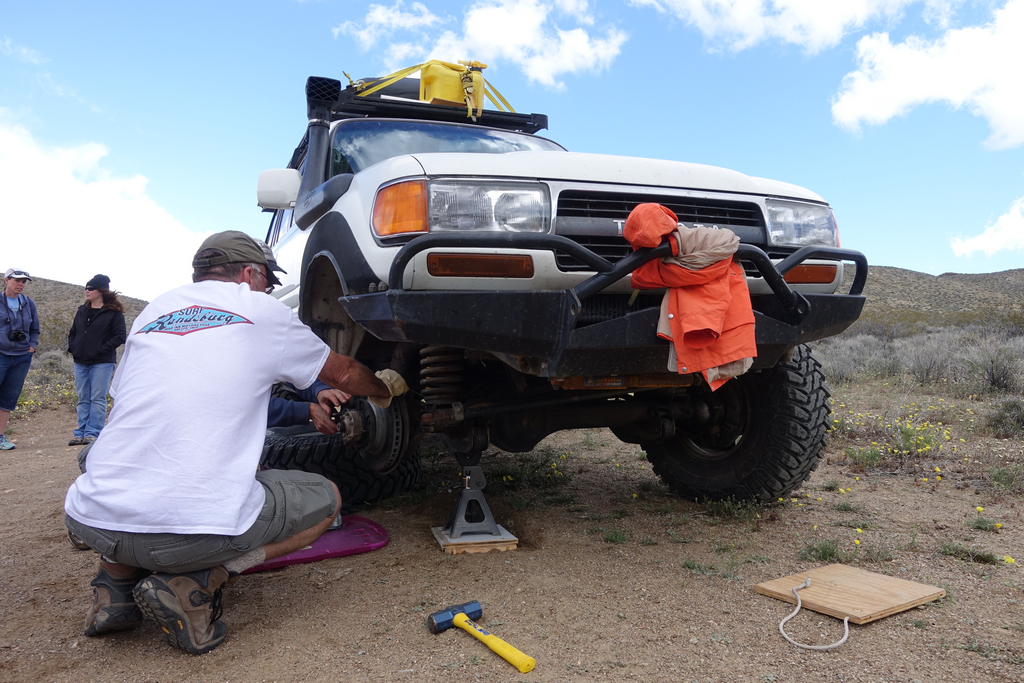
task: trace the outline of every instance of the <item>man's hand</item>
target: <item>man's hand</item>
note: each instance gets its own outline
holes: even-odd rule
[[[377,372],[375,376],[384,383],[391,394],[387,398],[368,396],[368,400],[373,404],[384,409],[389,406],[393,397],[401,396],[408,391],[408,386],[403,377],[397,371],[390,369],[386,369]]]
[[[339,432],[339,426],[331,420],[331,413],[323,408],[319,403],[309,403],[309,416],[315,427],[321,433],[327,435],[333,435]]]
[[[320,406],[330,415],[336,407],[339,407],[350,399],[351,395],[343,391],[335,389],[326,389],[321,391],[316,395]]]

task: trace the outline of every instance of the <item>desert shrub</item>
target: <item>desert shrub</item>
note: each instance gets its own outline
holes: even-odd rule
[[[69,313],[65,312],[59,315],[40,315],[40,336],[36,354],[67,350],[67,339],[74,315],[74,310]]]
[[[74,362],[66,353],[59,351],[48,351],[35,355],[25,385],[52,385],[69,382],[73,384],[74,380]]]
[[[825,539],[817,543],[813,542],[807,544],[798,554],[799,558],[822,562],[833,562],[846,563],[852,560],[856,553],[853,553],[841,550],[838,541],[831,539]]]
[[[996,555],[988,551],[970,547],[958,543],[942,542],[938,552],[941,554],[953,557],[967,562],[987,564],[997,564],[999,561]]]
[[[1024,339],[1019,337],[1006,339],[993,336],[986,339],[979,340],[977,344],[965,349],[962,356],[972,375],[986,389],[992,391],[1017,391],[1021,388],[1022,368],[1021,354],[1024,349]]]
[[[1000,527],[998,523],[993,520],[980,516],[974,518],[970,524],[970,527],[977,530],[988,532],[997,532]]]
[[[894,377],[901,374],[905,369],[903,363],[897,354],[895,345],[892,341],[886,340],[878,340],[875,353],[872,355],[867,364],[867,369],[868,373],[875,377],[882,378],[887,378]]]
[[[922,385],[935,382],[948,376],[950,370],[954,368],[957,355],[962,343],[956,330],[943,329],[896,341],[896,354],[918,384]]]
[[[823,372],[830,381],[837,384],[853,382],[859,376],[889,377],[902,371],[902,364],[895,353],[895,347],[891,341],[862,334],[854,337],[837,337],[824,340],[815,347],[815,355],[822,364]]]
[[[861,471],[865,471],[871,468],[877,467],[881,462],[884,456],[883,452],[878,448],[873,446],[864,448],[849,448],[844,451],[844,454],[851,463],[854,469]]]
[[[755,516],[759,505],[750,501],[727,498],[727,499],[716,501],[708,500],[704,502],[704,507],[708,515],[713,518],[724,521],[747,521],[751,519]]]
[[[1024,492],[1024,468],[1020,465],[1012,465],[1010,466],[995,466],[990,469],[989,475],[993,483],[1000,488],[1009,493],[1018,494]]]
[[[1024,401],[1018,398],[1010,398],[1001,402],[987,418],[987,425],[994,435],[1001,438],[1012,438],[1024,435]]]

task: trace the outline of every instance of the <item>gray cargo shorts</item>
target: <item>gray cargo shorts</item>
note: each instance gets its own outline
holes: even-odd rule
[[[265,470],[256,473],[256,478],[264,487],[265,503],[254,524],[242,534],[235,536],[208,534],[135,533],[109,530],[87,526],[67,515],[65,521],[68,530],[111,561],[154,571],[170,573],[185,573],[214,567],[269,543],[280,542],[320,523],[333,513],[338,502],[331,482],[323,476],[294,470]]]

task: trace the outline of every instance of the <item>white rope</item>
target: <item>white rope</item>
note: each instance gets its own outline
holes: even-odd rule
[[[811,586],[811,579],[808,577],[803,584],[792,588],[792,591],[797,601],[797,605],[794,611],[780,622],[779,627],[779,631],[787,641],[800,648],[812,650],[826,650],[835,648],[845,643],[849,635],[849,616],[845,617],[844,622],[845,632],[843,638],[835,643],[828,645],[807,645],[796,642],[785,632],[784,626],[787,622],[798,614],[802,606],[802,601],[798,593],[798,591]]]

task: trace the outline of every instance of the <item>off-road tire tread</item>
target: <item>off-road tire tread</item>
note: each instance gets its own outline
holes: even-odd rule
[[[797,348],[792,361],[779,364],[774,368],[744,381],[760,383],[762,391],[767,390],[767,419],[760,422],[768,431],[758,463],[728,488],[708,490],[673,476],[671,466],[674,455],[670,444],[648,445],[646,449],[653,469],[672,490],[684,497],[699,501],[728,499],[747,500],[753,499],[766,503],[785,497],[800,486],[817,467],[827,445],[830,394],[820,365],[805,344]]]
[[[358,453],[352,448],[345,445],[340,436],[330,436],[318,434],[291,436],[267,436],[260,465],[268,469],[300,470],[322,475],[334,482],[338,486],[342,499],[342,510],[347,512],[364,503],[373,503],[412,489],[419,483],[421,472],[421,463],[418,449],[413,449],[388,474],[381,474],[367,468],[358,461]]]

